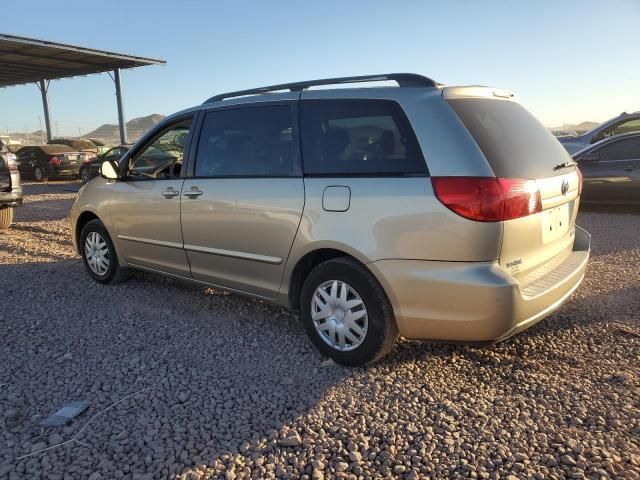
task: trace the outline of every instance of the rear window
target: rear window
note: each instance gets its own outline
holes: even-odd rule
[[[49,154],[63,153],[75,151],[72,147],[65,145],[52,144],[50,145],[43,145],[39,147],[44,153]]]
[[[489,99],[464,98],[466,99],[449,99],[448,102],[476,141],[497,177],[530,179],[551,177],[555,175],[568,173],[574,168],[555,171],[554,167],[571,159],[565,149],[549,131],[530,113],[526,109],[516,102]]]
[[[409,122],[401,108],[396,102],[383,100],[304,100],[301,104],[301,124],[304,174],[317,175],[390,175],[426,174],[426,165],[414,133]]]

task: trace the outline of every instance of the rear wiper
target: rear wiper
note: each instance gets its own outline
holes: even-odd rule
[[[554,167],[553,168],[554,171],[566,168],[573,166],[578,166],[578,164],[574,161],[569,161],[557,165]]]

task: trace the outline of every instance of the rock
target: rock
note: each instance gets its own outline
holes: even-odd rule
[[[64,441],[63,437],[60,434],[56,433],[52,433],[48,438],[48,442],[49,446],[57,445],[63,442]]]
[[[46,449],[48,445],[44,442],[40,441],[42,442],[38,442],[31,446],[31,453],[34,453],[38,451]]]
[[[358,463],[362,461],[362,455],[357,451],[350,451],[349,454],[349,458],[351,462]]]
[[[299,446],[303,443],[302,442],[301,438],[297,432],[293,431],[294,432],[289,432],[289,434],[285,437],[280,439],[279,443],[283,446],[288,447],[294,447]]]
[[[17,409],[11,408],[4,411],[3,414],[4,417],[10,420],[16,420],[19,416],[20,415]]]
[[[14,466],[10,464],[3,464],[5,465],[0,465],[0,478],[5,478],[3,477],[10,475],[8,474],[14,470]]]

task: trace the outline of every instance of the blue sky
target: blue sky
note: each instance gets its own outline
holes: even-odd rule
[[[1,32],[163,59],[168,64],[123,71],[126,119],[154,113],[168,114],[201,102],[213,94],[231,90],[304,79],[396,71],[421,73],[446,84],[486,84],[516,91],[522,102],[548,126],[587,120],[602,121],[625,110],[640,110],[640,63],[635,52],[640,39],[640,0],[506,1],[333,1],[310,2],[278,1],[134,1],[54,0],[41,1],[3,0]],[[54,134],[67,135],[86,133],[104,123],[117,123],[113,83],[106,74],[51,82],[50,101]],[[42,112],[39,90],[33,85],[0,89],[0,131],[37,130]]]

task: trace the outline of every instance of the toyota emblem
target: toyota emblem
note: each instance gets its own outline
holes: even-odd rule
[[[566,195],[569,189],[569,183],[567,179],[564,179],[561,185],[561,193],[564,195]]]

